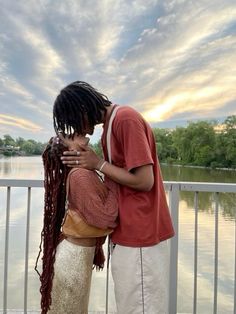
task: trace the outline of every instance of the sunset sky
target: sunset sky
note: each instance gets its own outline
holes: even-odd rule
[[[52,108],[54,100],[60,89],[72,81],[79,80],[87,81],[113,101],[122,105],[128,104],[140,112],[153,126],[172,127],[194,119],[219,119],[236,113],[236,0],[140,0],[134,1],[122,0],[28,0],[22,1],[0,0],[0,137],[8,133],[14,138],[21,136],[27,139],[31,138],[45,142],[54,132],[52,126]],[[92,142],[97,141],[101,132],[101,127],[97,127]]]

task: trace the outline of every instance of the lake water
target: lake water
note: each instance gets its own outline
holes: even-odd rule
[[[236,196],[232,194],[222,194],[220,197],[219,240],[218,314],[233,314],[234,273],[235,233]],[[20,188],[12,188],[11,197],[10,229],[9,242],[8,309],[23,309],[24,256],[26,213],[26,206],[27,200],[26,189]],[[213,309],[214,251],[214,206],[211,193],[200,193],[199,199],[198,278],[198,288],[197,313],[208,314],[213,313]],[[192,313],[194,250],[194,217],[193,192],[181,192],[179,219],[179,249],[178,272],[178,313]],[[35,261],[37,255],[43,216],[43,189],[39,188],[32,189],[29,258],[29,276],[28,309],[39,309],[39,283],[37,275],[34,270]],[[236,172],[190,168],[162,166],[163,178],[167,181],[230,182],[236,183]],[[0,159],[0,177],[16,179],[43,179],[43,170],[41,158],[37,157],[16,157]],[[90,311],[102,311],[105,307],[105,271],[101,272],[94,272],[93,276],[90,306]],[[5,222],[6,188],[0,188],[0,279],[2,283],[3,275],[4,244],[5,236]],[[110,311],[114,311],[115,307],[112,282],[110,279],[110,296],[109,307]],[[3,293],[3,285],[0,285],[0,297]],[[0,308],[2,308],[2,298],[0,298]]]

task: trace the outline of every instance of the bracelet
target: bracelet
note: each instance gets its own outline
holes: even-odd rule
[[[100,159],[95,169],[101,172],[103,168],[107,162],[108,161],[103,160],[105,159]]]
[[[103,168],[107,162],[108,161],[104,161],[100,167],[99,170],[101,172]]]
[[[97,170],[99,170],[101,166],[104,162],[104,159],[100,159],[96,167],[94,168]]]

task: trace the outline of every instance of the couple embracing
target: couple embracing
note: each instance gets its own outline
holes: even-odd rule
[[[40,275],[41,308],[43,313],[72,314],[88,314],[89,293],[93,268],[102,269],[104,265],[104,256],[102,246],[107,236],[110,237],[112,249],[111,266],[117,310],[118,314],[168,314],[168,255],[167,240],[175,235],[167,203],[159,164],[157,156],[155,139],[150,126],[139,113],[130,107],[114,105],[109,99],[86,82],[76,81],[63,88],[55,100],[53,111],[54,127],[57,135],[50,140],[43,154],[45,177],[44,183],[45,189],[44,221],[39,256],[42,250],[42,271]],[[96,124],[103,124],[103,132],[101,140],[104,159],[97,155],[88,145],[87,134],[92,135]]]

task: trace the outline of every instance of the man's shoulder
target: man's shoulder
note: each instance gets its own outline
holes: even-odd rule
[[[116,116],[115,120],[117,121],[121,120],[134,119],[143,119],[140,113],[133,108],[129,106],[125,105],[119,105],[119,108],[116,114]]]

